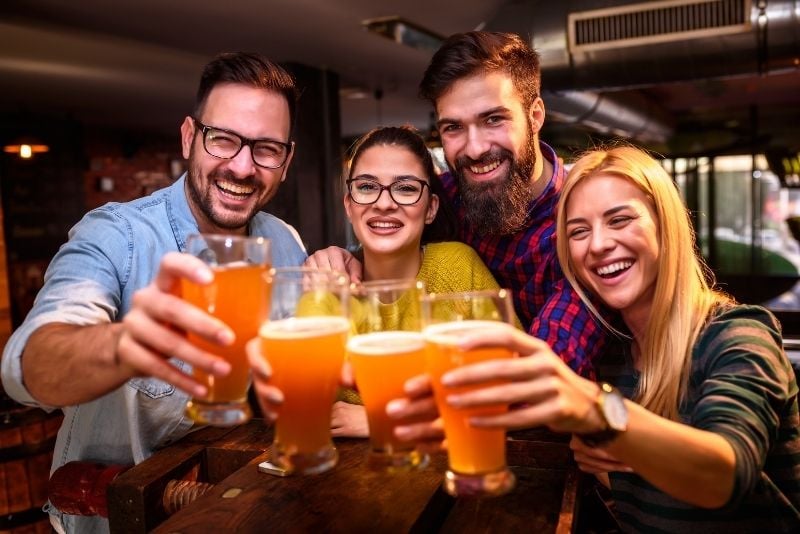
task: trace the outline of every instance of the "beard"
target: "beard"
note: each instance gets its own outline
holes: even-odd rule
[[[207,221],[220,229],[229,230],[238,230],[246,226],[259,209],[257,202],[248,212],[235,212],[215,210],[211,189],[216,187],[215,182],[220,179],[236,183],[242,183],[241,179],[237,178],[230,171],[217,169],[204,176],[199,164],[195,163],[194,145],[190,153],[187,175],[187,183],[189,195],[192,202],[200,211]],[[251,195],[258,196],[259,185],[253,176],[245,183],[256,188]]]
[[[451,170],[458,181],[462,202],[463,216],[467,223],[475,228],[486,229],[478,233],[493,235],[508,235],[518,230],[525,224],[531,202],[534,198],[531,178],[536,161],[533,137],[529,124],[529,135],[523,151],[517,160],[509,150],[501,148],[489,151],[476,160],[465,157],[458,158]],[[507,159],[510,163],[507,175],[488,182],[472,182],[464,176],[464,169],[471,165],[482,165]]]

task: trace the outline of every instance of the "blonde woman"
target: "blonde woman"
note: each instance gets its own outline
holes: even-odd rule
[[[472,419],[474,426],[516,428],[545,425],[556,431],[574,433],[571,446],[580,469],[595,474],[612,489],[615,516],[625,531],[707,532],[718,531],[800,532],[800,438],[796,378],[781,345],[780,326],[764,308],[739,304],[710,287],[705,267],[694,251],[694,238],[688,214],[671,179],[655,160],[634,146],[591,151],[579,159],[566,179],[559,205],[557,221],[558,256],[568,280],[600,318],[595,302],[616,313],[621,323],[616,329],[626,347],[623,369],[605,377],[602,359],[599,368],[600,384],[578,377],[541,341],[517,331],[502,339],[465,338],[463,347],[501,344],[530,357],[479,364],[451,372],[445,379],[452,386],[507,378],[508,384],[490,386],[473,393],[451,395],[447,401],[458,408],[507,401],[513,408],[505,415]],[[388,410],[400,417],[425,407],[428,383],[422,377],[406,385],[412,398],[393,401]],[[397,430],[405,439],[434,438],[437,432],[434,425],[410,425]]]

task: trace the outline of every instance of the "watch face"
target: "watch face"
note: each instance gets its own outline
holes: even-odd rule
[[[624,404],[624,398],[618,391],[606,395],[603,403],[604,413],[608,424],[613,430],[623,431],[626,429],[628,416],[627,409]]]

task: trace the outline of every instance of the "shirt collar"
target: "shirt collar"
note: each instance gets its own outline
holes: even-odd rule
[[[169,187],[167,194],[168,212],[178,246],[181,251],[185,250],[186,237],[190,234],[199,232],[198,224],[190,208],[185,187],[185,182],[188,174],[184,173],[173,185]]]

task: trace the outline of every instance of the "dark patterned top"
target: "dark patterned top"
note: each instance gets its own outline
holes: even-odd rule
[[[695,345],[687,397],[680,407],[681,422],[722,436],[732,445],[736,459],[735,486],[731,500],[722,508],[714,510],[704,509],[681,502],[665,494],[635,474],[615,472],[610,474],[616,516],[625,532],[800,532],[800,431],[798,427],[798,387],[793,369],[783,350],[779,324],[769,312],[758,306],[735,305],[717,313],[703,332]],[[630,397],[639,379],[629,357],[625,365],[612,371],[602,364],[598,373]]]

